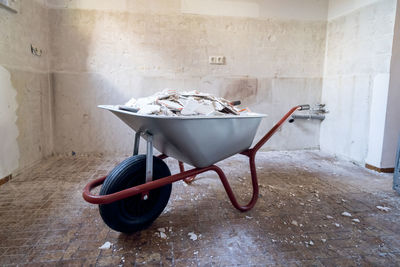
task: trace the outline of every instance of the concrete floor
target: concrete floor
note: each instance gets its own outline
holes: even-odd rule
[[[254,209],[246,213],[240,213],[232,207],[219,181],[213,173],[203,174],[192,185],[186,186],[182,181],[174,184],[170,201],[164,213],[146,230],[130,235],[120,234],[106,227],[99,216],[97,206],[84,202],[81,196],[82,189],[88,180],[107,174],[122,158],[73,157],[69,158],[53,157],[13,178],[10,182],[0,187],[0,265],[87,265],[107,266],[156,265],[178,266],[291,265],[334,266],[380,265],[393,266],[400,265],[400,197],[391,188],[392,176],[377,174],[348,162],[340,161],[320,152],[303,151],[299,152],[270,152],[258,154],[257,161],[260,184],[260,198]],[[244,199],[249,198],[251,193],[247,158],[236,156],[218,164],[226,171],[236,193]],[[106,240],[113,244],[110,250],[98,250]],[[176,161],[167,160],[172,172],[178,171]],[[165,228],[167,238],[161,238],[157,228]],[[388,212],[377,210],[377,205],[391,208]],[[197,240],[190,240],[189,233],[197,234]],[[352,217],[341,216],[344,211],[351,213]],[[357,218],[361,222],[352,222]]]

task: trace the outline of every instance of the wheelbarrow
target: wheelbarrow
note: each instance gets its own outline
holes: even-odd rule
[[[238,210],[243,212],[252,209],[256,203],[259,192],[255,161],[256,153],[273,135],[284,122],[297,110],[308,110],[310,105],[299,105],[290,109],[253,148],[250,148],[260,123],[265,115],[254,113],[242,116],[233,115],[215,116],[175,116],[142,115],[125,110],[121,110],[115,106],[98,106],[112,112],[136,132],[134,143],[133,156],[128,158],[115,167],[108,175],[89,182],[84,188],[83,197],[89,203],[98,204],[101,217],[108,226],[116,231],[129,233],[145,229],[162,213],[169,200],[173,183],[180,180],[190,183],[198,175],[205,172],[212,171],[217,173],[232,204]],[[246,155],[249,159],[253,193],[250,202],[245,205],[239,204],[222,169],[214,164],[235,154]],[[180,169],[180,173],[172,175],[167,165],[163,160],[169,156],[178,160]],[[146,139],[147,147],[145,155],[138,155],[140,137]],[[91,193],[93,188],[102,185],[99,196]],[[195,167],[189,170],[184,171],[183,162]],[[153,146],[163,154],[153,157]]]

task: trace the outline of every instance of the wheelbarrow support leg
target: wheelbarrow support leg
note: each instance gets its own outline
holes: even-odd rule
[[[153,177],[153,150],[152,139],[152,135],[150,134],[146,134],[147,136],[147,142],[146,161],[146,182],[148,182],[152,181]]]
[[[152,142],[153,138],[151,134],[149,133],[136,132],[135,137],[133,155],[138,155],[139,149],[140,139],[141,135],[147,136],[146,137],[147,144],[146,155],[146,183],[152,181],[153,175],[153,147]],[[158,157],[163,158],[163,154]]]
[[[136,132],[135,134],[134,147],[133,153],[134,157],[136,155],[138,155],[139,147],[140,142],[141,132]]]
[[[153,179],[153,154],[152,135],[148,133],[145,133],[146,137],[147,144],[146,157],[146,183],[151,182]],[[148,198],[148,191],[142,193],[142,198],[143,200],[147,200]]]

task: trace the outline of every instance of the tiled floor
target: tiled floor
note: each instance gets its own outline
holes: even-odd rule
[[[261,188],[259,201],[252,211],[242,214],[232,207],[219,181],[213,173],[203,174],[190,187],[181,182],[175,183],[169,204],[164,212],[149,229],[130,235],[120,234],[106,227],[99,216],[97,206],[84,202],[81,196],[82,189],[89,180],[107,173],[123,158],[93,158],[87,157],[51,158],[19,175],[0,188],[0,265],[53,265],[102,266],[134,265],[199,266],[269,265],[354,266],[361,265],[400,266],[400,196],[391,190],[391,175],[376,174],[350,163],[339,161],[319,152],[306,151],[302,152],[271,152],[258,154],[257,163]],[[243,198],[250,197],[249,173],[245,157],[236,156],[219,164],[226,172],[237,194]],[[98,249],[106,240],[113,244],[110,250]],[[167,239],[160,238],[158,228],[166,228]],[[177,170],[175,162],[168,160],[173,173]],[[378,205],[391,208],[388,212],[377,210]],[[192,232],[198,236],[198,240],[191,240],[188,234]],[[351,213],[352,217],[341,216],[344,211]],[[357,218],[361,222],[352,222]]]

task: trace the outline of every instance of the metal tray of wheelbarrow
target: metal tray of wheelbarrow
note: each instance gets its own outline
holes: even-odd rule
[[[109,110],[136,132],[143,132],[150,133],[153,137],[153,145],[157,150],[166,155],[173,158],[199,168],[210,166],[219,161],[250,148],[262,118],[266,116],[265,114],[250,113],[243,115],[200,116],[173,116],[143,115],[128,111],[120,110],[117,106],[105,105],[101,105],[100,108]]]

